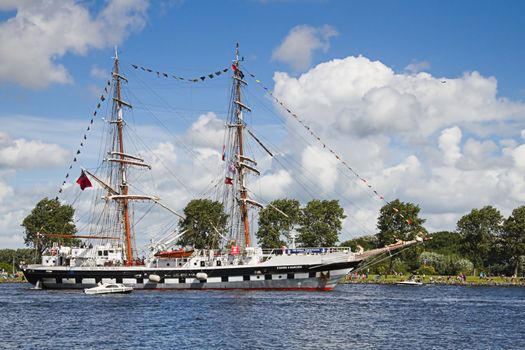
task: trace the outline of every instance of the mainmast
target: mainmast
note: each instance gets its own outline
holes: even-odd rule
[[[244,155],[244,135],[245,124],[243,118],[243,109],[250,111],[250,108],[242,103],[241,88],[241,84],[247,84],[242,80],[243,75],[239,65],[239,46],[237,43],[236,48],[236,56],[233,65],[234,93],[234,100],[233,102],[235,106],[234,110],[237,142],[238,146],[235,163],[238,171],[237,182],[238,180],[239,198],[241,220],[244,231],[244,238],[245,246],[247,247],[251,245],[250,238],[250,230],[248,212],[248,203],[257,202],[251,201],[248,197],[248,192],[245,181],[245,169],[251,170],[258,173],[256,169],[245,163],[248,161],[255,163],[254,161]]]

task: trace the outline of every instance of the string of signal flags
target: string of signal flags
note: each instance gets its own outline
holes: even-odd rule
[[[86,129],[82,139],[76,152],[74,157],[69,166],[68,170],[55,198],[55,200],[59,200],[59,196],[63,191],[64,187],[70,175],[70,172],[74,164],[78,161],[78,157],[81,153],[81,149],[84,147],[87,140],[87,136],[92,128],[93,123],[96,116],[102,104],[107,98],[107,94],[110,92],[111,82],[108,80],[105,85],[105,86],[90,120],[89,124]],[[91,183],[87,184],[89,181],[85,181],[87,178],[82,170],[80,177],[76,182],[81,186],[82,190],[87,187],[91,187]]]
[[[137,70],[139,69],[145,72],[156,74],[158,78],[159,77],[167,78],[171,77],[178,80],[190,82],[195,83],[204,81],[208,79],[212,79],[221,75],[228,72],[230,68],[224,68],[211,73],[201,75],[198,77],[192,78],[188,78],[177,75],[162,72],[145,67],[134,64],[131,64],[132,67]]]

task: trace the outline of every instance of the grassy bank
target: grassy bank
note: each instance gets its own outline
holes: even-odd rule
[[[491,277],[481,278],[477,276],[466,276],[465,280],[461,279],[456,276],[416,276],[420,281],[426,284],[451,285],[483,286],[525,286],[525,278],[497,277]],[[380,275],[368,275],[368,277],[364,276],[352,277],[348,276],[342,283],[359,283],[382,284],[394,284],[398,282],[407,280],[410,276]]]
[[[0,279],[0,283],[22,283],[27,282],[27,281],[23,275],[23,274],[20,273],[18,277],[13,277],[5,278],[1,277]]]

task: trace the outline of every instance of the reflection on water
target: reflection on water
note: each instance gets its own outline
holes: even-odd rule
[[[30,284],[0,284],[0,348],[86,348],[109,349],[157,348],[196,349],[258,349],[279,348],[302,349],[461,349],[525,349],[525,288],[490,287],[426,286],[421,287],[385,285],[340,285],[334,292],[304,292],[136,291],[130,294],[89,296],[79,291],[32,290]]]

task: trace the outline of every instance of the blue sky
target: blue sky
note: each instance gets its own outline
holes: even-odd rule
[[[112,69],[113,45],[118,45],[124,73],[145,85],[130,85],[130,100],[148,88],[155,88],[178,111],[161,112],[154,96],[139,102],[131,115],[137,126],[146,126],[151,132],[143,135],[153,151],[164,142],[173,144],[178,155],[177,166],[198,167],[179,154],[173,134],[193,141],[216,128],[226,111],[229,79],[224,77],[192,87],[161,80],[130,68],[132,63],[183,76],[197,76],[230,66],[236,41],[240,43],[245,66],[303,118],[317,128],[359,173],[373,181],[384,196],[419,203],[431,230],[453,229],[458,218],[476,206],[495,204],[506,216],[525,199],[522,171],[525,83],[524,2],[516,1],[162,1],[131,0],[126,2],[86,1],[55,1],[44,10],[39,1],[0,1],[0,99],[0,153],[5,159],[0,161],[0,247],[22,247],[20,221],[42,196],[53,197],[94,109],[107,78],[100,78]],[[329,157],[316,151],[314,139],[299,148],[289,147],[290,133],[303,132],[252,82],[247,100],[264,111],[251,119],[264,138],[299,158],[309,174],[320,172],[320,186],[319,197],[333,198],[349,185],[337,164],[329,160],[321,170],[308,160],[319,158],[319,164]],[[357,212],[348,220],[344,238],[373,232],[378,206],[362,190],[345,192],[347,211]],[[272,162],[264,170],[268,180],[257,183],[261,191],[274,179],[283,186],[275,195],[295,194],[288,177],[297,178],[299,174],[285,174]],[[32,160],[38,148],[44,152],[54,146],[48,166]],[[28,25],[16,25],[16,20],[31,22],[39,19],[47,31],[33,33]],[[140,104],[144,102],[171,130],[163,130]],[[194,148],[216,150],[218,140],[205,145],[195,141]],[[447,81],[442,97],[429,84]],[[68,20],[86,24],[84,28],[69,27]],[[126,16],[103,17],[104,10],[112,14],[126,12]],[[398,125],[404,122],[417,124],[412,129]],[[202,185],[194,184],[191,190],[200,194]],[[476,178],[491,179],[476,187]],[[448,197],[442,188],[449,188],[455,195]],[[447,207],[447,202],[459,202],[458,206]],[[372,86],[366,85],[371,81],[383,82]],[[171,203],[181,208],[182,200]],[[398,124],[391,121],[401,114]],[[363,201],[357,209],[351,204]],[[365,60],[350,60],[361,55]],[[308,82],[316,82],[317,91]]]
[[[151,3],[147,13],[147,25],[138,33],[132,34],[121,44],[122,59],[146,64],[150,62],[163,69],[178,68],[190,72],[199,72],[231,61],[234,44],[238,41],[246,58],[268,80],[276,70],[290,71],[286,65],[271,61],[272,50],[277,47],[292,27],[304,24],[316,27],[328,24],[336,28],[340,35],[332,39],[329,51],[315,53],[313,63],[354,55],[363,55],[373,60],[379,60],[400,72],[413,61],[425,61],[431,64],[429,71],[436,76],[458,76],[467,71],[476,70],[485,76],[496,76],[499,95],[520,99],[525,95],[525,73],[520,68],[525,56],[525,49],[519,40],[525,31],[521,16],[525,8],[522,1],[509,1],[502,4],[490,1],[297,1],[167,1]],[[85,55],[67,54],[57,60],[69,70],[76,83],[32,91],[3,83],[4,96],[13,94],[15,98],[4,98],[2,102],[4,113],[33,113],[41,110],[47,99],[62,102],[48,111],[47,115],[71,115],[71,106],[64,102],[64,94],[76,103],[85,103],[88,108],[90,101],[84,98],[81,90],[87,84],[96,82],[88,75],[92,65],[107,69],[111,66],[112,49],[91,50]],[[106,3],[101,1],[81,1],[94,15]],[[14,15],[13,10],[2,13],[4,21]],[[20,98],[28,98],[30,103],[19,103]]]

